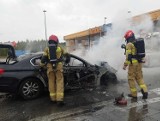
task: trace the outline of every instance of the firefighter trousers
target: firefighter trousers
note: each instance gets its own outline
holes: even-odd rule
[[[51,63],[48,63],[47,66],[47,73],[48,79],[49,89],[50,97],[51,101],[63,101],[64,99],[64,84],[63,69],[63,65],[60,61],[56,66],[56,67],[54,70]]]
[[[142,63],[133,63],[135,64],[131,64],[129,65],[128,74],[128,81],[131,93],[132,96],[137,97],[137,93],[136,82],[138,84],[142,91],[143,90],[145,92],[147,92],[147,87],[145,83],[144,83],[142,71]]]

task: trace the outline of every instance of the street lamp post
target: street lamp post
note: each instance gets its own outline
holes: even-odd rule
[[[131,11],[128,11],[128,13],[131,13]]]
[[[104,31],[106,23],[106,21],[107,17],[104,17],[104,23],[102,27],[101,26],[100,37],[102,37],[102,31]]]
[[[128,14],[129,20],[131,27],[133,23],[132,20],[132,13],[129,9]]]
[[[107,17],[104,17],[104,24],[106,24],[106,21]]]
[[[130,11],[128,11],[129,18],[132,18],[132,12]]]
[[[90,48],[91,38],[90,33],[91,35],[90,31],[91,31],[89,27],[88,32],[88,40],[89,50]]]
[[[47,31],[46,18],[46,12],[48,11],[44,10],[43,9],[44,15],[44,21],[45,33],[46,43],[46,47],[47,45]]]

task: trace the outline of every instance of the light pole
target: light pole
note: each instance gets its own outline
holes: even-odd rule
[[[106,21],[107,17],[104,17],[104,23],[102,27],[101,26],[100,37],[102,37],[102,30],[104,32],[106,26],[104,25],[106,25]]]
[[[128,12],[129,13],[131,13],[130,9]]]
[[[104,24],[106,24],[106,21],[107,17],[104,17]]]
[[[46,43],[46,47],[47,45],[47,31],[46,18],[46,12],[48,11],[44,10],[43,9],[44,15],[44,21],[45,33]]]
[[[130,11],[128,11],[129,16],[131,19],[132,15],[132,12]]]
[[[128,14],[130,26],[134,25],[133,24],[132,19],[132,13],[129,9]]]

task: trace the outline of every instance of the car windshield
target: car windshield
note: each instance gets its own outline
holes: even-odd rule
[[[81,61],[73,57],[71,57],[70,60],[69,65],[72,66],[85,66],[84,62]]]

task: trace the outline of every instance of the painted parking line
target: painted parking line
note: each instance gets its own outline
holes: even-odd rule
[[[127,109],[131,109],[132,108],[141,106],[146,105],[152,104],[155,103],[160,102],[160,97],[155,97],[156,98],[145,99],[147,100],[142,100],[134,102],[127,104],[127,106],[122,108],[120,107],[119,109],[123,110]],[[154,88],[156,89],[152,89],[148,91],[149,96],[151,94],[157,94],[157,96],[159,96],[160,94],[160,88]],[[139,97],[143,96],[142,95],[139,91],[138,96]],[[132,98],[128,97],[127,100],[130,100]]]
[[[129,104],[129,106],[128,104],[126,108],[129,109],[135,107],[144,106],[142,105],[147,105],[155,103],[160,102],[160,97],[155,97],[157,98],[153,98],[145,100],[139,101],[132,103]]]
[[[160,88],[156,88],[148,91],[151,93],[157,93],[155,94],[160,95]]]
[[[30,121],[41,121],[43,120],[48,121],[57,120],[63,118],[65,118],[71,116],[81,115],[81,114],[89,112],[90,110],[91,109],[87,108],[89,106],[84,106],[83,108],[81,107],[65,111],[57,113],[55,113],[48,115],[39,117],[29,120]],[[160,97],[156,97],[156,98],[149,99],[136,102],[128,104],[127,106],[119,107],[120,106],[115,106],[114,107],[113,102],[104,101],[100,103],[94,104],[92,106],[93,108],[101,106],[105,106],[107,108],[109,107],[113,109],[109,111],[113,112],[111,111],[115,110],[113,111],[117,110],[121,111],[126,112],[130,109],[135,107],[144,106],[142,105],[147,105],[155,103],[160,102]]]
[[[160,102],[160,97],[155,97],[157,98],[151,98],[151,99],[136,101],[138,102],[129,103],[125,106],[122,107],[118,106],[114,106],[113,101],[113,100],[108,101],[104,101],[93,104],[91,105],[93,106],[85,106],[79,107],[72,109],[56,113],[53,113],[48,115],[37,117],[33,119],[28,120],[30,121],[41,121],[43,120],[48,121],[55,120],[71,116],[78,115],[91,111],[90,110],[88,107],[96,108],[97,107],[104,107],[108,108],[109,107],[113,109],[114,110],[118,110],[127,112],[129,108],[130,109],[135,107],[144,106],[142,105],[147,105]],[[149,90],[148,93],[151,94],[155,93],[159,95],[160,93],[156,93],[159,92],[160,92],[160,88],[156,88],[156,89]],[[140,94],[139,92],[139,96],[143,96]],[[128,98],[129,101],[132,98]]]
[[[154,88],[156,89],[152,89],[148,91],[148,94],[155,94],[160,95],[160,88]],[[140,97],[142,96],[142,93],[140,92],[138,92],[137,96]]]

